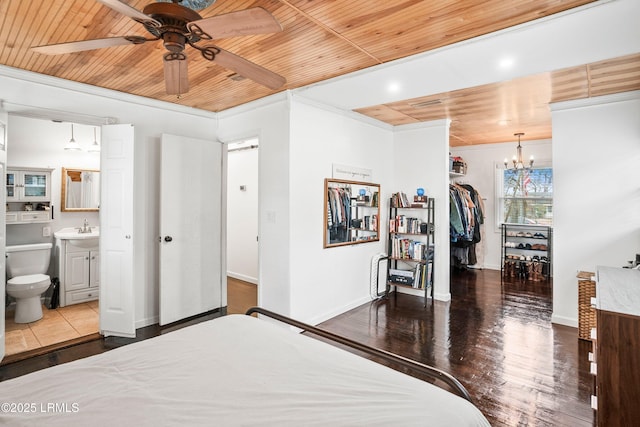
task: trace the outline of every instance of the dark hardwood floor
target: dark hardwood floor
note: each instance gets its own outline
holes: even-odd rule
[[[549,282],[515,282],[500,284],[500,271],[486,270],[470,270],[451,274],[452,301],[429,303],[425,309],[422,298],[400,294],[366,304],[322,323],[320,327],[356,340],[436,367],[454,375],[467,387],[475,403],[494,426],[562,426],[573,427],[593,425],[593,413],[589,405],[593,378],[589,373],[588,353],[591,343],[579,340],[577,329],[551,324],[551,286]]]
[[[499,272],[488,270],[470,270],[451,274],[452,301],[445,303],[437,301],[424,307],[422,298],[400,294],[366,304],[323,323],[320,327],[379,348],[437,367],[454,375],[467,387],[477,405],[494,426],[593,426],[593,416],[589,401],[593,379],[589,372],[588,352],[591,343],[578,340],[576,329],[551,324],[551,288],[548,282],[525,283],[519,282],[501,284]],[[105,338],[0,367],[0,381],[58,364],[100,353],[134,341],[120,338]],[[206,316],[164,328],[152,326],[138,330],[138,341],[196,322],[216,317],[222,313],[211,313]]]

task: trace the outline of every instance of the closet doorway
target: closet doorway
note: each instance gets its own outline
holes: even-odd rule
[[[228,145],[227,156],[227,310],[228,314],[237,313],[244,313],[248,307],[258,305],[258,281],[259,273],[258,244],[258,208],[259,192],[258,177],[259,149],[258,138],[236,141]]]

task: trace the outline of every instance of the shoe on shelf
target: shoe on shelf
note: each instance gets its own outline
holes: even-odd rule
[[[517,247],[519,249],[525,249],[525,245],[523,243],[519,243]]]
[[[529,232],[526,232],[524,237],[530,238],[534,236]]]

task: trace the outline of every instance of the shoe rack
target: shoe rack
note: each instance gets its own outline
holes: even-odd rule
[[[501,224],[502,240],[502,257],[501,275],[502,279],[530,281],[546,281],[552,276],[552,226],[509,224]]]

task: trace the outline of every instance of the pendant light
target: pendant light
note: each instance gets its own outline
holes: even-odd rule
[[[96,138],[96,129],[94,126],[94,141],[87,151],[90,152],[95,152],[99,153],[101,149],[101,148]]]
[[[75,141],[73,131],[73,122],[71,125],[71,138],[64,148],[64,150],[71,151],[80,151],[81,149],[80,145]]]
[[[513,156],[512,161],[513,166],[511,168],[516,171],[519,170],[531,169],[533,165],[534,161],[533,154],[530,158],[528,167],[525,165],[523,160],[522,153],[522,149],[520,139],[525,133],[516,133],[513,135],[518,137],[518,142],[517,151],[516,155]],[[505,169],[509,167],[509,162],[505,157],[504,162]]]

